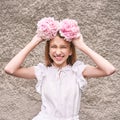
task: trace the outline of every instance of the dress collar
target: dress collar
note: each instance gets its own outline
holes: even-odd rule
[[[63,71],[70,70],[71,69],[71,65],[69,65],[69,64],[65,66],[60,68],[55,66],[55,64],[54,66],[53,63],[51,67],[59,71]]]

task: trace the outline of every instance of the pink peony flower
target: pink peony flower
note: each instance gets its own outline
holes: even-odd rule
[[[56,35],[58,31],[59,26],[59,22],[54,20],[54,18],[52,17],[45,18],[47,17],[43,18],[39,21],[38,20],[37,27],[37,32],[36,30],[37,35],[43,39],[48,40],[53,39]]]
[[[60,35],[66,39],[67,41],[71,42],[72,40],[80,37],[80,32],[79,27],[77,21],[70,19],[65,19],[60,22],[60,27],[59,31]]]

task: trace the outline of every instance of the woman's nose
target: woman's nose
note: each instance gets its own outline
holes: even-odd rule
[[[57,55],[60,55],[61,54],[61,50],[59,49],[57,49],[56,52]]]

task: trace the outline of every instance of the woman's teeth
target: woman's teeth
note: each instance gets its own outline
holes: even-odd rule
[[[54,57],[58,60],[63,60],[61,59],[65,56],[56,56]]]

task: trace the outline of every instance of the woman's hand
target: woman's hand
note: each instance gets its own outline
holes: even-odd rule
[[[31,43],[37,45],[44,40],[42,38],[41,39],[37,34],[32,38]]]
[[[87,45],[84,43],[84,42],[82,34],[81,34],[79,38],[77,39],[72,40],[72,42],[76,48],[80,49],[80,50],[85,46]]]

